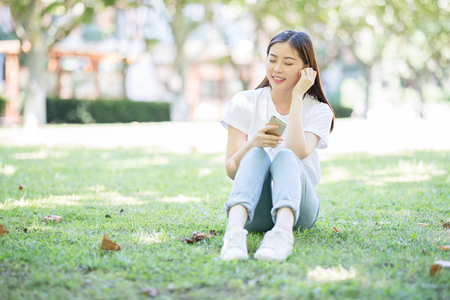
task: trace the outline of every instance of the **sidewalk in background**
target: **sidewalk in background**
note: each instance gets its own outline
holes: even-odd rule
[[[101,124],[81,125],[48,125],[35,129],[11,128],[0,128],[0,145],[43,145],[48,147],[61,146],[82,146],[99,148],[132,147],[155,147],[162,151],[181,153],[195,152],[206,153],[225,152],[227,132],[218,122],[168,122],[164,123]],[[439,150],[450,150],[450,121],[425,121],[421,120],[401,121],[377,121],[344,119],[336,120],[335,129],[330,135],[329,148],[325,150],[319,150],[320,155],[360,152],[366,152],[376,154],[391,153],[406,150],[428,149]]]

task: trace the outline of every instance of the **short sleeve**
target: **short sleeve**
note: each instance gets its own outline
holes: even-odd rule
[[[228,129],[228,125],[230,125],[242,132],[248,135],[251,122],[251,108],[248,100],[242,92],[240,92],[233,97],[229,104],[220,121],[221,125],[226,129]]]
[[[328,105],[324,103],[321,103],[313,106],[308,114],[304,124],[304,131],[310,132],[316,134],[320,139],[316,147],[316,148],[321,149],[326,149],[328,146],[328,140],[330,132],[333,115],[332,111]]]

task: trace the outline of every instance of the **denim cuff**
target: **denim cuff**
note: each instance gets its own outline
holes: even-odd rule
[[[232,198],[234,199],[230,199],[224,204],[226,211],[227,215],[227,219],[229,216],[229,212],[230,208],[237,204],[240,204],[246,208],[248,213],[248,218],[246,224],[250,223],[253,219],[254,213],[254,206],[250,199],[242,198]]]
[[[276,214],[278,209],[285,207],[290,207],[294,214],[294,221],[293,225],[295,225],[296,224],[299,217],[299,208],[293,206],[291,201],[283,200],[281,200],[277,202],[276,206],[273,207],[271,211],[272,219],[275,225],[276,223]]]

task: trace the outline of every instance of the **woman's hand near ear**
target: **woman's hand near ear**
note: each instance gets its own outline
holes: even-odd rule
[[[311,68],[305,68],[301,70],[300,70],[298,74],[300,78],[293,90],[292,95],[294,97],[299,97],[303,98],[303,96],[309,89],[314,83],[317,75],[317,72]]]

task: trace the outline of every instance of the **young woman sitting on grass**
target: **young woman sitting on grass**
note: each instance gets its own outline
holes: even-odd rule
[[[294,243],[293,230],[300,229],[310,229],[315,225],[319,212],[320,200],[314,188],[321,178],[321,171],[317,149],[327,149],[329,136],[334,124],[334,113],[322,89],[317,62],[311,40],[307,34],[290,30],[276,35],[271,41],[267,49],[266,77],[255,90],[243,91],[235,95],[222,118],[220,123],[229,130],[226,153],[226,170],[229,177],[234,180],[229,198],[225,204],[228,216],[228,223],[223,240],[224,244],[221,251],[221,258],[225,260],[248,259],[248,253],[246,241],[248,230],[266,232],[260,247],[253,256],[257,259],[272,261],[284,261],[292,252]],[[270,130],[279,127],[267,124],[273,115],[285,122],[287,126],[281,137],[266,133]]]

